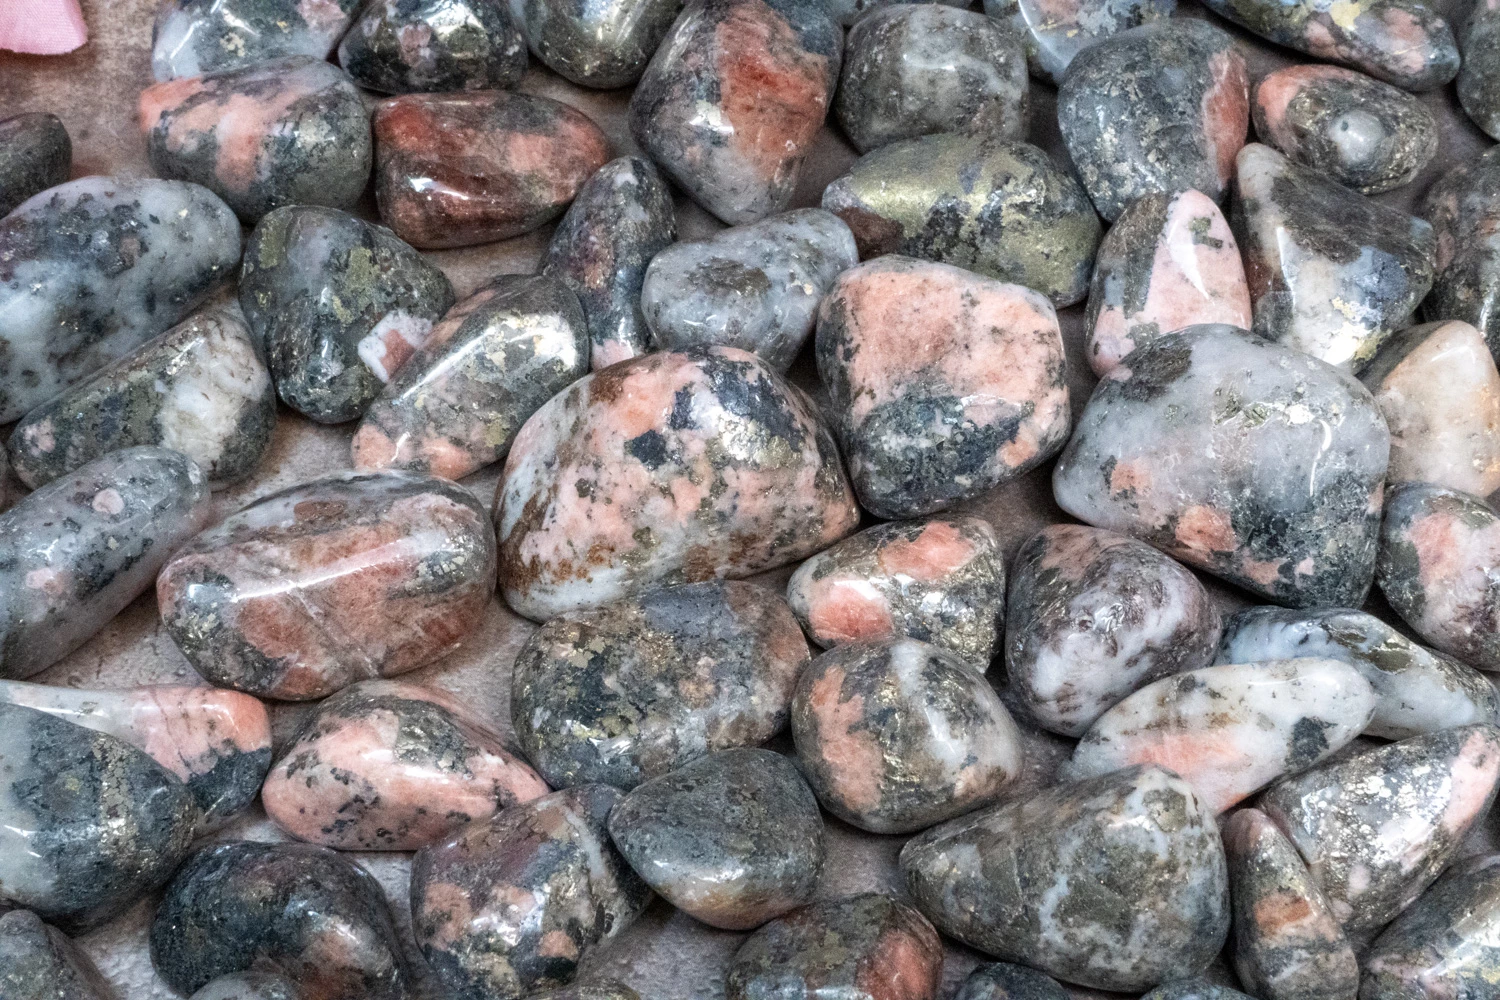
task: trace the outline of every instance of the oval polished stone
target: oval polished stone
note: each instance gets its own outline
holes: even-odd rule
[[[1071,62],[1080,52],[1104,39],[1129,29],[1170,17],[1176,6],[1176,0],[984,0],[984,10],[992,18],[1005,21],[1024,41],[1032,75],[1059,85]]]
[[[624,984],[612,979],[599,979],[589,983],[575,983],[566,987],[529,994],[530,1000],[642,1000],[639,994]]]
[[[511,0],[521,11],[524,33],[535,56],[551,69],[577,85],[607,90],[626,86],[637,82],[683,6],[683,0],[607,0],[582,4],[561,4],[548,0]]]
[[[648,903],[652,893],[612,847],[605,826],[606,818],[621,799],[619,791],[604,785],[584,785],[551,794],[469,825],[446,842],[420,849],[413,859],[411,894],[414,934],[428,963],[447,994],[458,1000],[508,1000],[545,988],[568,984],[586,953],[631,925]]]
[[[1096,526],[1135,536],[1179,559],[1269,599],[1293,606],[1356,606],[1363,602],[1373,575],[1390,436],[1373,398],[1352,376],[1307,355],[1226,326],[1204,324],[1146,343],[1099,383],[1053,473],[1054,495],[1064,511]]]
[[[1469,8],[1469,16],[1462,29],[1460,39],[1463,61],[1457,79],[1457,95],[1461,106],[1475,124],[1491,138],[1500,138],[1500,4],[1489,0],[1479,0]]]
[[[276,396],[269,373],[240,308],[233,304],[199,313],[28,413],[14,429],[7,444],[12,468],[31,489],[42,486],[110,452],[134,446],[156,445],[185,454],[205,473],[210,489],[223,488],[249,475],[269,445],[276,422]]]
[[[360,6],[360,0],[206,0],[167,0],[158,10],[152,33],[152,69],[156,80],[163,81],[236,68],[288,56],[307,56],[322,60],[330,54]]]
[[[467,490],[449,482],[402,472],[373,474],[343,473],[266,496],[196,537],[166,565],[157,581],[157,598],[164,626],[193,667],[212,683],[287,701],[317,699],[362,679],[393,676],[425,665],[452,651],[479,626],[494,587],[495,545],[483,508]]]
[[[71,940],[26,909],[0,914],[0,995],[9,1000],[106,1000],[113,994],[90,960]]]
[[[1069,994],[1051,977],[1028,967],[1009,963],[997,962],[979,965],[962,983],[953,1000],[1068,1000]]]
[[[607,825],[615,846],[640,876],[672,905],[708,925],[731,930],[749,930],[811,901],[825,859],[824,830],[816,799],[791,760],[771,751],[746,748],[710,754],[635,787],[610,812]]]
[[[809,661],[809,650],[792,612],[777,593],[746,582],[713,582],[658,589],[599,608],[565,613],[535,631],[515,658],[511,691],[512,719],[519,743],[528,758],[555,787],[599,781],[627,789],[672,770],[705,753],[766,742],[785,726],[797,677]]]
[[[0,260],[7,262],[0,276],[0,315],[7,317],[0,335],[0,423],[13,421],[85,376],[129,353],[143,342],[181,321],[231,278],[241,253],[240,226],[229,206],[203,186],[152,179],[86,177],[54,187],[30,199],[0,221]]]
[[[539,621],[572,609],[597,606],[652,587],[723,577],[745,577],[795,561],[836,542],[856,528],[859,514],[831,435],[811,401],[756,357],[735,349],[718,347],[685,352],[659,352],[624,362],[581,379],[535,412],[514,440],[496,496],[502,591],[511,609]]]
[[[827,185],[821,206],[842,217],[853,231],[862,259],[897,253],[951,264],[1039,291],[1061,308],[1084,299],[1102,227],[1082,187],[1041,149],[1028,143],[992,141],[981,135],[949,133],[893,143],[860,157],[846,174]]]
[[[1361,1000],[1425,1000],[1430,997],[1481,998],[1492,995],[1500,978],[1500,856],[1492,854],[1461,861],[1380,935],[1366,953]]]
[[[377,0],[366,5],[338,46],[338,62],[362,87],[382,93],[437,92],[510,88],[520,82],[527,68],[526,42],[503,0]]]
[[[190,1000],[301,1000],[300,990],[293,982],[278,974],[255,971],[220,976],[193,994]]]
[[[249,971],[277,973],[298,984],[299,1000],[403,1000],[413,981],[380,883],[361,867],[333,850],[304,844],[270,844],[241,841],[202,848],[181,867],[166,890],[150,928],[150,955],[157,974],[174,990],[188,995],[224,975]]]
[[[609,160],[609,141],[592,121],[574,108],[542,96],[499,91],[475,91],[445,94],[408,94],[379,103],[373,120],[376,140],[376,195],[382,220],[400,237],[420,249],[452,248],[492,242],[527,233],[560,216],[588,178]]]
[[[1500,351],[1500,149],[1492,148],[1473,161],[1458,165],[1441,176],[1426,192],[1420,213],[1433,225],[1436,236],[1436,278],[1424,308],[1427,318],[1459,320],[1471,323],[1484,335],[1493,355]]]
[[[877,833],[910,833],[994,802],[1021,773],[1023,758],[1019,729],[982,673],[946,651],[912,639],[845,644],[818,657],[802,672],[791,705],[791,731],[805,776],[825,808],[854,826]]]
[[[457,480],[504,457],[521,425],[543,404],[589,370],[589,340],[586,319],[575,295],[559,281],[548,276],[500,275],[448,311],[367,410],[350,446],[354,468],[362,470],[401,468]]]
[[[60,119],[51,113],[34,112],[20,114],[0,119],[0,219],[34,195],[68,180],[72,162],[72,142]]]
[[[1184,781],[1162,768],[1145,765],[1050,789],[960,818],[927,831],[908,841],[901,853],[901,870],[917,906],[952,938],[1008,961],[1022,962],[1066,981],[1101,989],[1133,991],[1200,972],[1218,954],[1230,927],[1226,864],[1214,816]]]
[[[1232,988],[1211,983],[1201,977],[1162,985],[1143,995],[1142,1000],[1256,1000],[1251,997]]]
[[[970,7],[968,0],[814,0],[833,18],[840,24],[846,27],[851,26],[868,12],[892,5],[907,4],[939,3],[952,7]]]
[[[852,233],[843,221],[822,209],[801,209],[753,223],[720,231],[702,241],[677,243],[656,253],[645,273],[640,302],[656,349],[673,350],[721,345],[756,353],[776,372],[785,373],[814,329],[818,307],[840,273],[858,264],[859,256]]]

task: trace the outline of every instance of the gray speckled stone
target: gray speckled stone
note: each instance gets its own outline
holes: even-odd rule
[[[156,80],[163,81],[231,69],[282,57],[298,55],[322,59],[330,54],[360,6],[359,0],[321,0],[312,4],[304,0],[167,0],[159,9],[152,32],[152,69]]]
[[[824,8],[830,16],[844,26],[851,26],[869,12],[893,5],[909,4],[940,3],[952,7],[968,8],[971,0],[813,0]]]
[[[1431,293],[1424,303],[1424,314],[1431,320],[1455,319],[1470,323],[1484,335],[1492,354],[1500,358],[1500,147],[1490,149],[1474,161],[1454,167],[1437,180],[1424,196],[1421,213],[1433,225],[1436,237],[1436,275]]]
[[[612,979],[598,979],[588,983],[575,983],[566,987],[529,994],[529,1000],[642,1000],[639,994],[624,984]]]
[[[1380,935],[1366,953],[1361,1000],[1427,1000],[1440,997],[1455,1000],[1483,1000],[1494,995],[1500,976],[1500,856],[1490,854],[1458,863]]]
[[[963,982],[955,996],[955,1000],[1068,1000],[1069,994],[1051,977],[1028,967],[1009,963],[997,962],[978,966]]]
[[[53,114],[37,112],[20,114],[0,120],[0,219],[35,194],[69,180],[72,160],[72,147],[70,138],[60,119]]]
[[[190,1000],[301,1000],[301,994],[296,984],[277,973],[251,971],[242,973],[235,973],[217,978],[193,994]]]
[[[363,87],[382,93],[439,92],[509,88],[520,82],[527,69],[526,43],[504,0],[373,0],[363,10],[338,47],[339,64]]]
[[[1194,979],[1164,984],[1143,995],[1142,1000],[1255,1000],[1246,994],[1232,988],[1210,983],[1202,979]]]
[[[1457,93],[1461,106],[1477,126],[1492,138],[1500,139],[1500,5],[1492,0],[1475,0],[1459,39],[1464,59],[1457,80]]]
[[[108,1000],[112,995],[109,987],[84,953],[59,931],[45,924],[32,911],[14,910],[0,916],[0,996],[8,1000]]]
[[[580,86],[604,89],[624,87],[636,82],[673,24],[684,0],[591,0],[587,2],[560,3],[555,0],[511,0],[521,9],[524,34],[534,55],[551,69]]]
[[[1056,84],[1060,83],[1073,59],[1083,50],[1114,34],[1171,16],[1176,7],[1176,0],[984,0],[984,10],[990,17],[1006,21],[1024,40],[1032,75]]]

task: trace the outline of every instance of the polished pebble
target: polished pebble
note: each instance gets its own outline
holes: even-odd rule
[[[72,162],[72,146],[70,138],[60,119],[51,113],[34,112],[20,114],[0,119],[0,219],[34,195],[68,180]]]
[[[642,1000],[639,994],[624,984],[612,979],[599,979],[588,983],[576,983],[565,987],[529,994],[529,1000]]]
[[[104,1000],[112,996],[110,988],[89,959],[71,940],[26,909],[0,914],[0,996],[10,1000]]]
[[[1365,953],[1365,971],[1360,1000],[1424,1000],[1447,996],[1460,1000],[1480,1000],[1493,994],[1500,977],[1500,856],[1490,854],[1458,863],[1380,935]]]
[[[1500,354],[1500,148],[1492,148],[1471,162],[1459,164],[1441,176],[1427,191],[1420,212],[1433,226],[1436,234],[1436,274],[1431,294],[1423,306],[1427,319],[1467,321],[1481,331],[1493,355]]]
[[[296,984],[278,973],[252,971],[241,973],[232,973],[215,979],[193,994],[190,1000],[301,1000],[301,993]]]
[[[560,4],[550,0],[511,0],[521,12],[521,22],[532,52],[542,63],[566,79],[581,86],[607,90],[635,84],[674,23],[684,0],[593,0],[585,4]]]
[[[1457,79],[1457,95],[1462,108],[1479,128],[1492,138],[1500,138],[1500,3],[1495,0],[1477,0],[1469,9],[1469,15],[1460,32],[1460,44],[1463,60]]]
[[[526,42],[503,0],[376,0],[366,5],[338,46],[338,62],[363,87],[380,93],[441,92],[510,88],[519,83],[527,68]]]
[[[156,80],[163,81],[231,69],[289,56],[307,56],[324,60],[333,50],[360,6],[359,0],[167,0],[159,8],[153,28],[151,65]]]
[[[1074,58],[1086,48],[1123,31],[1170,17],[1176,8],[1176,0],[984,0],[983,9],[992,18],[1006,22],[1024,41],[1031,72],[1037,78],[1059,85]]]
[[[952,7],[960,7],[967,8],[971,4],[966,0],[814,0],[819,4],[840,24],[846,27],[851,26],[868,12],[894,5],[932,3],[939,3]]]
[[[1051,977],[1025,966],[1000,962],[979,965],[961,984],[953,1000],[1068,1000],[1069,994]]]
[[[1208,982],[1206,979],[1197,978],[1164,984],[1144,994],[1141,1000],[1257,1000],[1233,988]]]

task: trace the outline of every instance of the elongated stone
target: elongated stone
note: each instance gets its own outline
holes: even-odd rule
[[[1429,997],[1482,998],[1493,992],[1500,973],[1500,857],[1492,854],[1461,862],[1439,880],[1422,898],[1398,917],[1373,943],[1366,955],[1361,1000],[1425,1000]]]
[[[383,891],[374,878],[360,866],[330,849],[302,844],[270,844],[241,841],[202,848],[185,863],[168,886],[150,928],[151,961],[158,974],[171,988],[188,995],[224,975],[254,970],[279,974],[298,984],[299,1000],[401,1000],[413,984]]]
[[[1329,899],[1333,913],[1352,937],[1381,928],[1421,895],[1452,860],[1471,828],[1489,811],[1500,775],[1500,728],[1484,722],[1415,737],[1337,760],[1273,785],[1260,799],[1260,809],[1286,834]]]
[[[28,413],[13,430],[8,445],[11,465],[19,478],[34,490],[110,452],[134,446],[156,445],[185,454],[205,473],[210,488],[222,488],[248,476],[269,446],[276,419],[276,398],[269,371],[259,355],[258,346],[239,307],[231,302],[227,307],[201,312]]]
[[[588,324],[576,297],[560,281],[548,276],[500,275],[448,311],[368,409],[351,444],[354,468],[362,470],[401,468],[457,480],[505,456],[520,426],[545,402],[589,370]]]
[[[579,380],[532,415],[512,444],[495,503],[505,601],[520,614],[540,621],[571,609],[596,606],[655,586],[753,574],[804,558],[854,531],[859,516],[832,437],[811,402],[756,357],[736,349],[718,347],[687,352],[661,352],[623,362]]]
[[[238,297],[253,331],[262,340],[279,397],[288,405],[320,423],[338,423],[358,417],[426,339],[436,321],[454,304],[454,290],[440,270],[387,230],[335,209],[296,206],[273,212],[258,225],[247,244]]]
[[[1200,972],[1218,953],[1230,928],[1226,862],[1213,814],[1182,779],[1159,767],[1145,765],[1054,788],[940,825],[910,840],[901,852],[901,870],[918,907],[951,937],[1005,960],[1022,962],[1065,981],[1102,989],[1133,991]]]
[[[377,0],[366,5],[339,45],[338,62],[362,87],[382,93],[437,92],[510,88],[520,82],[527,68],[526,42],[503,0]]]
[[[1493,354],[1500,354],[1500,150],[1491,149],[1473,161],[1455,167],[1440,177],[1428,191],[1422,204],[1422,215],[1433,225],[1436,236],[1436,278],[1424,308],[1428,318],[1466,321],[1480,330]]]
[[[32,911],[15,910],[0,916],[0,995],[9,1000],[107,1000],[111,995],[110,989],[86,955],[59,931],[45,924]]]
[[[776,593],[745,582],[713,582],[658,589],[596,609],[564,613],[535,632],[515,658],[511,691],[512,722],[523,752],[554,787],[598,781],[626,789],[675,769],[706,753],[763,743],[785,727],[797,678],[810,659],[808,647],[789,608]]]
[[[1479,0],[1471,6],[1460,37],[1463,60],[1457,79],[1457,94],[1461,106],[1475,124],[1492,138],[1500,138],[1500,54],[1500,5],[1490,0]]]
[[[224,975],[210,982],[192,995],[191,1000],[301,1000],[300,990],[292,981],[279,974],[256,971]]]
[[[859,256],[852,233],[841,219],[821,209],[802,209],[718,232],[703,241],[678,243],[657,253],[645,273],[639,301],[657,349],[676,350],[717,345],[734,347],[760,355],[772,369],[784,374],[814,329],[819,305],[840,273],[858,264]]]
[[[1091,281],[1085,322],[1087,355],[1094,372],[1102,377],[1115,368],[1133,349],[1153,339],[1198,324],[1218,323],[1248,329],[1252,322],[1252,307],[1242,259],[1233,233],[1214,201],[1199,191],[1189,190],[1171,194],[1147,194],[1125,208],[1100,244]]]
[[[327,57],[344,33],[361,3],[355,0],[168,0],[158,11],[152,34],[152,69],[156,80],[163,81],[227,70],[288,56]]]
[[[68,180],[72,161],[72,147],[70,138],[60,119],[51,113],[34,112],[15,115],[0,120],[0,219],[34,195]]]
[[[544,272],[564,282],[578,297],[588,323],[592,367],[596,370],[652,350],[651,334],[641,308],[642,285],[650,260],[676,240],[677,230],[671,193],[653,163],[631,155],[606,163],[586,182],[555,229],[544,263]]]
[[[1004,20],[1024,41],[1031,72],[1036,77],[1060,84],[1073,59],[1086,48],[1123,31],[1170,17],[1176,6],[1175,0],[1002,0],[984,0],[984,10],[992,18]]]
[[[963,982],[955,996],[955,1000],[1068,1000],[1069,994],[1051,977],[1028,967],[1008,963],[996,962],[979,965]]]
[[[397,675],[434,661],[456,648],[479,625],[494,588],[495,545],[483,508],[467,490],[449,482],[402,472],[346,473],[296,486],[264,497],[194,539],[168,562],[157,581],[157,598],[164,627],[195,669],[215,684],[281,700],[308,700],[323,697],[358,680]]]
[[[511,0],[521,10],[525,35],[532,51],[541,62],[575,84],[600,89],[614,89],[636,83],[673,23],[684,0],[608,0],[586,4],[559,4],[544,0]]]
[[[239,225],[228,205],[200,185],[154,179],[86,177],[54,187],[24,204],[0,222],[0,313],[7,318],[0,336],[0,422],[10,422],[53,397],[70,384],[129,353],[140,344],[182,320],[232,276],[242,251]]]
[[[412,863],[413,930],[427,962],[448,994],[459,1000],[509,1000],[541,989],[565,985],[574,977],[579,961],[596,946],[627,928],[644,909],[652,892],[612,847],[604,823],[621,798],[619,791],[599,784],[567,789],[506,810],[488,820],[474,823],[443,843],[419,850]]]

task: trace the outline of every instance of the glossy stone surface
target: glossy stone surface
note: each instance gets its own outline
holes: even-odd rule
[[[931,4],[897,4],[861,19],[849,32],[834,110],[840,125],[857,150],[863,153],[891,142],[935,133],[975,130],[1003,139],[1024,139],[1027,131],[1029,84],[1024,50],[1019,39],[1003,26],[979,13]]]
[[[83,644],[147,589],[171,554],[209,522],[211,497],[201,470],[179,453],[146,446],[113,452],[35,491],[0,516],[0,678],[19,679],[35,675]]]
[[[911,833],[994,802],[1022,772],[1021,734],[983,673],[944,650],[910,638],[846,644],[819,656],[802,672],[792,701],[791,730],[804,774],[823,805],[835,815],[860,828],[879,833]]]
[[[1179,559],[1272,600],[1293,606],[1359,606],[1368,590],[1374,568],[1390,436],[1373,398],[1353,377],[1304,354],[1226,326],[1197,326],[1147,343],[1099,383],[1053,473],[1054,493],[1061,508],[1088,523],[1137,537]]]
[[[190,994],[223,975],[249,971],[277,973],[298,984],[300,1000],[402,1000],[413,983],[382,888],[366,870],[331,849],[302,844],[270,844],[241,841],[202,848],[183,865],[167,888],[150,929],[151,960],[159,976],[178,993]]]
[[[655,586],[750,575],[795,561],[826,547],[854,530],[859,515],[831,434],[807,396],[786,383],[758,358],[734,348],[656,353],[627,361],[585,377],[549,401],[528,420],[512,444],[496,499],[502,591],[511,609],[539,621],[572,609],[596,606]]]
[[[1468,322],[1482,331],[1493,355],[1500,351],[1500,150],[1492,148],[1475,160],[1457,166],[1440,177],[1428,191],[1422,204],[1422,215],[1433,225],[1436,236],[1436,278],[1424,308],[1428,319],[1450,319]]]
[[[971,5],[965,0],[814,0],[826,10],[828,14],[845,27],[851,26],[868,12],[888,6],[904,4],[940,3],[952,7],[961,7],[966,8]]]
[[[901,869],[918,907],[952,938],[1008,961],[1022,962],[1066,981],[1102,989],[1133,991],[1200,972],[1218,954],[1230,927],[1226,864],[1213,814],[1182,779],[1156,766],[1135,767],[1070,785],[1057,786],[938,826],[908,841],[901,854]]]
[[[519,82],[527,70],[526,43],[504,0],[377,0],[366,5],[339,45],[338,62],[363,88],[383,93],[440,92],[510,88]]]
[[[372,155],[369,114],[352,79],[339,68],[321,60],[298,56],[205,76],[178,79],[148,87],[140,97],[140,123],[153,169],[164,177],[200,183],[222,197],[247,224],[253,224],[273,209],[295,203],[350,208],[361,197],[369,179]]]
[[[141,751],[112,736],[86,729],[41,711],[0,702],[0,771],[6,779],[0,790],[0,897],[27,909],[71,935],[97,928],[167,881],[187,853],[198,814],[192,797],[181,781]]]
[[[0,914],[0,995],[9,1000],[105,1000],[112,995],[108,986],[88,958],[64,935],[26,909]]]
[[[277,973],[252,972],[234,973],[217,978],[193,994],[190,1000],[301,1000],[301,994],[296,984]]]
[[[269,445],[276,420],[276,398],[269,371],[259,355],[258,346],[238,306],[230,303],[227,307],[202,311],[25,415],[12,432],[8,444],[11,466],[24,484],[36,489],[116,449],[155,444],[185,454],[203,471],[211,488],[221,488],[249,476]]]
[[[1090,366],[1102,378],[1135,348],[1155,338],[1198,324],[1218,323],[1248,329],[1252,322],[1251,301],[1239,249],[1227,221],[1213,200],[1199,191],[1189,190],[1173,194],[1148,194],[1128,205],[1100,243],[1091,283],[1085,320],[1086,350]]]
[[[1245,62],[1227,33],[1203,20],[1167,19],[1122,32],[1085,49],[1071,63],[1058,91],[1058,122],[1067,150],[1096,208],[1106,220],[1115,221],[1130,203],[1145,195],[1195,189],[1217,202],[1227,192],[1249,123],[1248,77]]]
[[[1222,627],[1218,608],[1193,573],[1148,545],[1115,533],[1079,525],[1057,524],[1041,530],[1022,545],[1013,563],[1006,623],[1005,664],[1010,687],[1041,727],[1067,736],[1080,737],[1101,714],[1135,690],[1163,677],[1209,665]]]
[[[745,582],[714,582],[659,589],[592,610],[564,613],[534,633],[516,656],[511,691],[512,722],[522,750],[548,781],[557,787],[599,781],[627,789],[676,769],[705,753],[764,743],[785,726],[797,678],[811,657],[793,613],[777,593]]]
[[[642,285],[650,260],[676,240],[677,230],[671,192],[653,164],[639,157],[627,156],[606,163],[584,185],[555,229],[546,255],[543,270],[568,286],[577,296],[585,314],[591,346],[591,366],[596,370],[652,350],[652,338],[641,308]]]
[[[261,341],[281,400],[319,423],[338,423],[358,417],[426,339],[436,321],[454,304],[454,293],[443,272],[385,229],[338,210],[297,206],[274,212],[258,225],[247,244],[238,297],[253,331]]]
[[[169,0],[159,8],[152,34],[152,70],[158,82],[231,69],[288,56],[306,56],[322,59],[329,55],[361,5],[358,0]]]
[[[1500,138],[1500,4],[1492,0],[1477,0],[1471,7],[1460,36],[1463,62],[1457,78],[1457,96],[1462,107],[1476,125],[1492,138]]]
[[[570,982],[587,952],[633,923],[652,893],[612,847],[604,824],[621,793],[604,785],[584,785],[551,794],[468,826],[446,842],[419,850],[413,861],[411,894],[414,932],[427,962],[448,995],[458,1000],[501,1000]]]
[[[622,856],[656,892],[678,909],[712,926],[733,930],[749,930],[811,901],[825,858],[824,830],[817,800],[790,759],[763,749],[734,749],[701,757],[676,770],[640,784],[612,809],[608,818],[609,833]]]
[[[1039,291],[1061,307],[1084,299],[1102,227],[1082,187],[1041,149],[1028,143],[995,141],[981,135],[949,133],[892,143],[859,158],[846,174],[832,182],[823,192],[822,207],[840,215],[853,231],[862,259],[897,253],[954,265]]]
[[[410,94],[381,101],[374,115],[374,131],[377,143],[376,195],[381,217],[401,238],[421,249],[452,248],[492,242],[527,233],[560,216],[588,178],[609,160],[609,141],[592,121],[574,108],[545,97],[501,91],[473,91],[447,94]]]
[[[995,656],[1005,601],[1005,565],[1000,542],[989,523],[977,517],[936,517],[929,520],[878,524],[844,540],[803,562],[787,585],[787,599],[807,635],[826,649],[849,642],[905,637],[929,643],[954,654],[982,672]]]
[[[575,84],[600,89],[615,89],[637,82],[683,6],[683,0],[605,0],[601,2],[561,4],[548,0],[511,0],[522,12],[523,29],[533,54],[548,67]]]
[[[466,489],[445,481],[402,472],[345,473],[297,486],[264,497],[201,534],[172,558],[157,580],[157,600],[166,631],[196,670],[215,684],[288,701],[318,699],[358,680],[402,674],[451,653],[480,623],[494,587],[494,542],[483,508]]]
[[[239,224],[230,208],[212,192],[193,184],[153,179],[86,177],[53,188],[33,198],[0,221],[0,311],[7,319],[0,333],[0,422],[10,422],[50,399],[72,383],[130,352],[144,341],[178,323],[232,276],[242,251]]]
[[[980,965],[964,980],[953,1000],[1067,1000],[1069,994],[1051,977],[1025,966],[999,962]]]
[[[72,147],[70,138],[60,119],[51,113],[24,113],[0,119],[0,219],[37,193],[68,181],[72,160]]]
[[[752,222],[789,208],[803,162],[827,114],[839,75],[842,41],[840,29],[818,5],[795,0],[690,0],[656,51],[630,100],[629,125],[635,140],[657,165],[698,203],[730,225]],[[526,0],[542,7],[544,0]]]
[[[586,320],[576,296],[554,277],[501,274],[448,311],[367,410],[350,446],[356,470],[400,468],[457,480],[504,457],[517,431],[536,409],[589,370],[589,340]]]
[[[941,982],[943,946],[931,924],[914,908],[882,893],[868,893],[806,906],[766,925],[742,944],[729,967],[725,991],[726,1000],[794,1000],[806,997],[848,997],[863,1000],[934,1000]]]
[[[1176,0],[984,0],[984,10],[992,18],[1004,21],[1023,39],[1032,75],[1059,85],[1071,62],[1082,50],[1123,31],[1170,17],[1176,7]]]
[[[639,300],[656,349],[673,350],[721,345],[756,353],[776,372],[785,373],[814,329],[819,305],[840,273],[858,264],[859,256],[852,233],[841,219],[821,209],[800,209],[754,223],[720,231],[701,241],[677,243],[658,252],[646,270]]]
[[[1476,857],[1456,865],[1376,939],[1366,955],[1362,1000],[1425,1000],[1429,997],[1453,997],[1459,1000],[1477,1000],[1493,993],[1500,973],[1500,855]]]
[[[1055,310],[1042,294],[943,264],[892,255],[866,263],[841,274],[820,308],[816,345],[817,366],[830,395],[832,416],[861,505],[880,518],[915,517],[935,512],[1024,474],[1058,452],[1067,437],[1070,411],[1063,346]]]
[[[1449,729],[1382,746],[1331,762],[1275,784],[1261,797],[1259,808],[1288,836],[1326,894],[1333,913],[1352,937],[1378,929],[1417,899],[1453,859],[1469,831],[1489,811],[1500,775],[1500,727],[1486,723]]]

